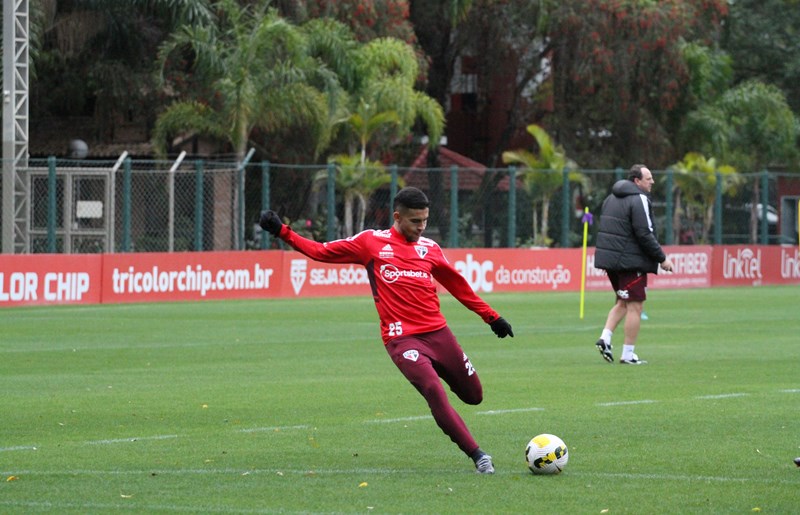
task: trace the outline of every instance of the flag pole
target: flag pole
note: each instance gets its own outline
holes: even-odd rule
[[[582,320],[584,316],[585,287],[586,277],[587,249],[588,231],[588,227],[592,222],[592,216],[589,212],[589,207],[584,207],[584,214],[582,219],[583,223],[583,240],[582,249],[581,272],[580,299],[580,319]]]

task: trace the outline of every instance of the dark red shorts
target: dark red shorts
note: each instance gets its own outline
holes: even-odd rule
[[[608,277],[618,299],[625,301],[633,301],[642,302],[646,300],[647,273],[632,271],[607,271]]]
[[[439,330],[427,333],[396,337],[387,343],[386,349],[395,364],[411,383],[418,388],[423,385],[440,385],[439,378],[445,381],[461,400],[469,404],[479,404],[482,399],[482,386],[474,367],[449,328],[446,326]]]

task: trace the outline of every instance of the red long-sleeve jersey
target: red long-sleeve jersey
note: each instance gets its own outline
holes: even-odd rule
[[[313,260],[331,263],[346,263],[361,264],[366,268],[380,322],[381,333],[384,344],[397,336],[419,334],[437,330],[447,325],[441,309],[434,279],[445,288],[466,307],[477,314],[487,323],[499,318],[498,314],[474,292],[464,277],[449,264],[440,247],[435,241],[424,237],[415,242],[409,242],[393,228],[386,230],[366,230],[350,238],[321,243],[302,237],[284,225],[279,237],[295,249]]]

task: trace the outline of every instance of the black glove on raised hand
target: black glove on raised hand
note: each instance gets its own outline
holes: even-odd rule
[[[266,210],[261,212],[259,222],[261,228],[276,237],[279,235],[283,224],[279,216],[273,210]]]
[[[492,330],[499,338],[503,338],[507,336],[514,337],[513,331],[511,326],[502,316],[493,321],[489,323]]]

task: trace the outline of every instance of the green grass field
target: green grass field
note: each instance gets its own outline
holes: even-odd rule
[[[800,472],[791,461],[800,454],[800,290],[797,286],[686,290],[651,290],[636,352],[651,364],[637,367],[606,364],[593,346],[613,299],[610,293],[588,293],[584,319],[580,321],[578,293],[492,294],[484,297],[513,324],[516,338],[499,340],[480,319],[449,297],[442,297],[442,310],[483,380],[485,400],[479,407],[453,401],[482,447],[494,456],[497,474],[482,477],[434,423],[424,402],[389,360],[378,337],[377,316],[370,298],[353,298],[17,308],[1,310],[0,365],[0,513],[570,513],[799,513]],[[532,476],[522,458],[527,440],[543,431],[561,436],[569,446],[570,462],[561,476]],[[621,351],[621,328],[615,335],[615,357]]]

